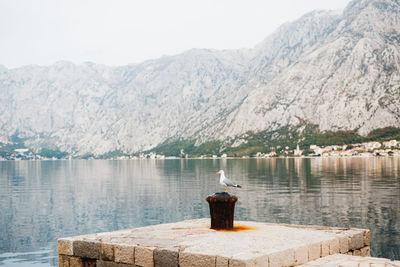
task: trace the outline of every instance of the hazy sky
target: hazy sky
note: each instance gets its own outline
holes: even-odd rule
[[[173,55],[192,48],[206,48],[223,49],[252,47],[262,40],[284,22],[293,21],[308,12],[317,9],[343,9],[350,0],[201,0],[81,0],[0,0],[0,64],[10,68],[31,64],[48,65],[60,60],[66,60],[78,63],[89,61],[110,65],[121,65],[139,62],[164,55]]]

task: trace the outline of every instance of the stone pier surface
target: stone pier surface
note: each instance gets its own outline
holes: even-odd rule
[[[104,233],[92,234],[58,239],[59,266],[97,266],[101,267],[156,266],[213,266],[217,267],[228,266],[294,266],[298,265],[311,266],[316,265],[307,265],[320,258],[335,254],[347,254],[342,256],[370,256],[370,233],[368,229],[340,228],[263,223],[242,221],[236,222],[234,230],[210,230],[210,219],[200,219]]]
[[[303,267],[315,267],[319,266],[336,267],[393,267],[400,267],[400,261],[392,261],[388,259],[380,258],[369,257],[365,257],[346,255],[334,254],[336,255],[332,255],[312,261],[300,266]]]

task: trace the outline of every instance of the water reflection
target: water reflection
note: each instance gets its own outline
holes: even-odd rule
[[[209,216],[205,196],[224,189],[218,182],[217,170],[224,169],[227,175],[244,188],[231,190],[239,197],[235,219],[285,223],[361,227],[372,229],[372,255],[400,259],[400,158],[352,158],[274,159],[202,160],[86,161],[0,162],[0,264],[18,266],[19,260],[36,266],[57,265],[55,240],[59,237],[121,229]],[[6,254],[11,252],[30,252],[19,254]],[[29,254],[41,250],[46,252]]]

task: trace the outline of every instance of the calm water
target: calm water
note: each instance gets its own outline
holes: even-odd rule
[[[206,196],[225,189],[218,184],[217,170],[224,169],[228,177],[240,184],[244,188],[231,190],[239,197],[235,215],[235,219],[268,222],[371,228],[372,255],[400,260],[400,158],[357,158],[339,159],[317,158],[312,159],[262,159],[180,160],[84,161],[38,161],[0,162],[0,265],[11,266],[46,266],[57,265],[56,240],[60,237],[99,232],[205,217],[209,217]]]

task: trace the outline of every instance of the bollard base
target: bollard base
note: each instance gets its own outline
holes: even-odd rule
[[[215,193],[207,197],[206,200],[209,203],[211,220],[211,229],[222,230],[230,230],[234,229],[234,212],[235,204],[238,199],[237,197],[226,192]]]

